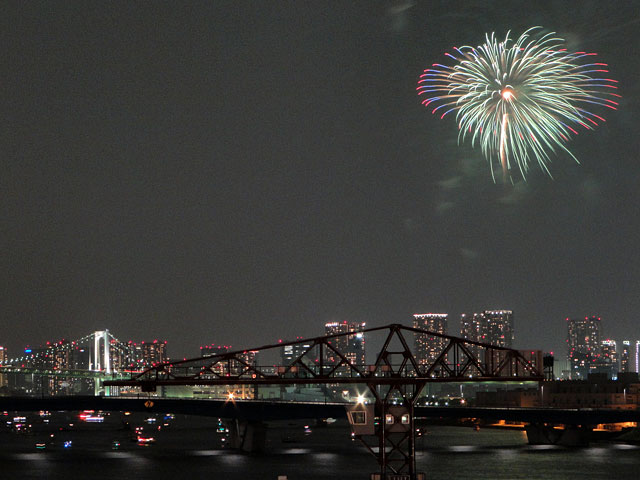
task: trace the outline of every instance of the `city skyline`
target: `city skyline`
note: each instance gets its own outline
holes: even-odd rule
[[[554,355],[556,360],[563,361],[566,356],[571,361],[571,348],[567,331],[555,343],[562,345],[558,348],[551,348],[546,345],[531,345],[523,341],[517,342],[517,328],[514,327],[513,310],[491,309],[473,313],[463,312],[457,318],[446,313],[433,313],[413,314],[410,319],[394,323],[426,329],[427,324],[436,327],[428,331],[494,345],[523,349],[538,349]],[[366,328],[373,328],[380,325],[366,325],[366,322],[344,321],[318,322],[316,330],[305,336],[297,335],[295,337],[267,339],[260,344],[249,345],[238,342],[200,344],[189,347],[184,353],[168,350],[172,354],[166,356],[172,360],[187,359],[231,351],[237,351],[259,347],[263,344],[289,342],[318,337],[320,332],[326,335],[359,331]],[[625,370],[621,365],[623,344],[630,341],[629,362],[637,371],[639,354],[637,346],[640,342],[640,330],[634,335],[616,337],[609,335],[603,335],[599,326],[597,338],[594,342],[595,348],[601,348],[604,343],[612,341],[615,349],[618,344],[618,364],[623,372]],[[33,349],[45,349],[58,343],[71,342],[67,337],[59,340],[51,340],[39,345],[27,341],[24,346],[12,350],[0,341],[0,347],[4,356],[10,359],[14,359]],[[510,338],[499,339],[499,334],[504,328],[501,323],[497,334],[489,317],[501,318],[506,313]],[[150,340],[126,341],[127,344],[137,345],[163,343],[170,349],[174,339],[156,339]],[[434,353],[427,353],[431,347],[425,347],[423,340],[414,346],[417,350],[417,354],[432,358]],[[594,319],[601,323],[600,317],[594,316],[571,319],[567,317],[563,319],[564,323]],[[295,357],[296,350],[289,347],[290,351],[287,355],[281,354],[282,359]],[[350,347],[346,344],[339,347],[346,350]],[[361,350],[364,357],[364,337]],[[432,351],[437,353],[438,348]]]
[[[4,392],[40,393],[49,395],[98,394],[100,388],[94,375],[131,375],[167,363],[185,365],[182,359],[168,353],[168,340],[154,340],[150,342],[121,341],[108,330],[94,332],[75,341],[64,340],[26,349],[22,356],[12,358],[4,347],[0,345],[0,365],[10,367],[6,372],[0,372],[0,385]],[[281,366],[293,365],[292,370],[320,367],[330,369],[335,377],[352,376],[350,364],[370,372],[383,342],[386,350],[391,344],[381,336],[371,345],[371,336],[381,333],[379,328],[367,329],[365,322],[325,322],[324,329],[324,350],[318,347],[321,336],[309,339],[281,340],[274,344],[240,349],[227,345],[208,344],[199,347],[199,356],[184,358],[200,371],[210,371],[219,377],[241,374],[248,368],[266,368],[270,372],[282,372]],[[489,365],[503,365],[511,355],[512,341],[516,335],[514,311],[502,309],[460,314],[460,336],[449,328],[449,315],[445,313],[414,314],[412,325],[405,325],[406,342],[402,343],[415,361],[415,367],[439,376],[441,363],[460,366],[458,356],[448,349],[451,336],[464,341],[485,343],[486,347],[473,343],[467,343],[463,354]],[[548,379],[588,381],[593,383],[603,380],[637,381],[640,340],[617,341],[601,337],[601,317],[565,318],[567,329],[567,347],[566,362],[561,352],[555,353],[555,361],[547,362],[547,352],[532,347],[516,349],[517,354],[537,368],[550,366]],[[193,398],[227,398],[231,391],[224,385],[192,389]],[[233,389],[233,399],[253,399],[257,391],[250,384]],[[438,334],[432,336],[415,332],[410,327],[424,329]],[[373,350],[367,359],[365,345],[372,346]],[[263,348],[272,353],[266,357],[259,356]],[[223,355],[222,359],[214,359],[209,367],[209,357]],[[535,394],[528,392],[528,401],[534,400]],[[492,350],[491,345],[506,349]],[[341,394],[334,387],[333,394]]]

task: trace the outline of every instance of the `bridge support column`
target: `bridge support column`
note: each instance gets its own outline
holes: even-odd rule
[[[531,423],[525,427],[529,444],[534,445],[551,445],[574,446],[585,446],[589,444],[589,438],[592,431],[591,427],[587,426],[570,425],[566,425],[564,429],[556,429],[551,425],[540,423]]]
[[[378,426],[374,430],[377,446],[369,445],[363,435],[359,437],[371,453],[377,457],[380,471],[371,474],[371,480],[424,480],[425,475],[416,471],[415,450],[414,406],[427,381],[414,379],[423,375],[407,341],[402,334],[400,325],[393,325],[370,373],[372,377],[377,377],[377,381],[368,383],[368,387],[375,399],[375,415],[379,420]]]
[[[379,419],[378,425],[372,430],[373,436],[369,434],[361,434],[357,436],[372,454],[378,459],[379,471],[371,474],[371,480],[425,480],[425,474],[416,471],[415,458],[415,439],[414,408],[415,402],[424,384],[404,384],[401,380],[396,383],[384,386],[369,385],[376,400],[374,408],[375,417]]]
[[[232,448],[250,453],[261,452],[265,450],[266,442],[266,425],[258,421],[245,421],[233,420],[229,427],[229,442]]]

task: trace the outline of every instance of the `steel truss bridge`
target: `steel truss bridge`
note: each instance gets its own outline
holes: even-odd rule
[[[347,345],[355,333],[342,333],[259,347],[249,350],[253,352],[279,351],[286,346],[293,346],[300,353],[290,364],[278,366],[258,366],[247,359],[247,349],[212,356],[162,364],[126,379],[105,381],[104,385],[116,387],[139,387],[144,392],[155,392],[158,387],[211,385],[216,386],[307,385],[331,386],[354,385],[362,387],[360,401],[350,408],[349,419],[357,436],[377,459],[379,470],[371,477],[383,480],[416,480],[424,478],[424,474],[417,472],[415,464],[415,428],[414,423],[418,398],[428,384],[436,382],[534,382],[543,381],[541,355],[540,351],[535,362],[530,361],[518,350],[491,345],[395,324],[362,330],[370,345],[373,334],[382,336],[381,346],[372,365],[363,365],[356,362]],[[420,344],[436,345],[425,355],[416,355],[415,347]]]

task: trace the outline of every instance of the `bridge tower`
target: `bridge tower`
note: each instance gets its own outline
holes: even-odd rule
[[[95,371],[103,371],[109,375],[111,372],[110,350],[109,333],[108,329],[103,331],[95,331],[93,335],[94,337],[93,366]]]
[[[425,480],[425,474],[416,470],[415,453],[415,435],[414,412],[415,404],[427,381],[417,379],[422,376],[418,362],[402,332],[401,325],[391,325],[385,342],[377,357],[375,365],[371,367],[372,381],[367,384],[375,400],[374,408],[375,416],[379,418],[379,425],[373,430],[373,443],[368,435],[358,435],[359,439],[378,460],[379,471],[371,475],[371,480],[386,480],[390,479],[407,480]],[[369,421],[373,424],[373,418]]]

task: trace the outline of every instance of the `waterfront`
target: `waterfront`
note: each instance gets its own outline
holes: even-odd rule
[[[102,424],[63,430],[53,422],[28,434],[17,434],[6,431],[0,436],[2,475],[3,480],[24,479],[70,480],[92,478],[133,478],[143,480],[175,479],[179,478],[232,480],[261,479],[276,480],[279,475],[286,475],[289,480],[367,479],[369,473],[375,470],[375,461],[359,442],[351,440],[348,427],[340,422],[324,427],[310,426],[305,433],[304,424],[296,421],[269,424],[266,453],[260,454],[241,454],[224,447],[226,434],[216,432],[217,420],[192,417],[177,417],[170,426],[159,432],[153,445],[142,446],[131,440],[129,430],[121,428],[121,414],[114,414]],[[547,446],[528,446],[524,432],[519,430],[485,429],[475,431],[467,427],[431,426],[417,441],[417,467],[431,479],[546,479],[557,480],[575,478],[593,479],[611,476],[621,480],[637,478],[640,470],[640,448],[635,445],[616,443],[598,444],[582,449]],[[43,450],[36,449],[35,444],[46,440],[55,429],[55,439]],[[64,448],[64,441],[72,441],[72,447]],[[157,430],[157,425],[147,425],[148,430]]]

